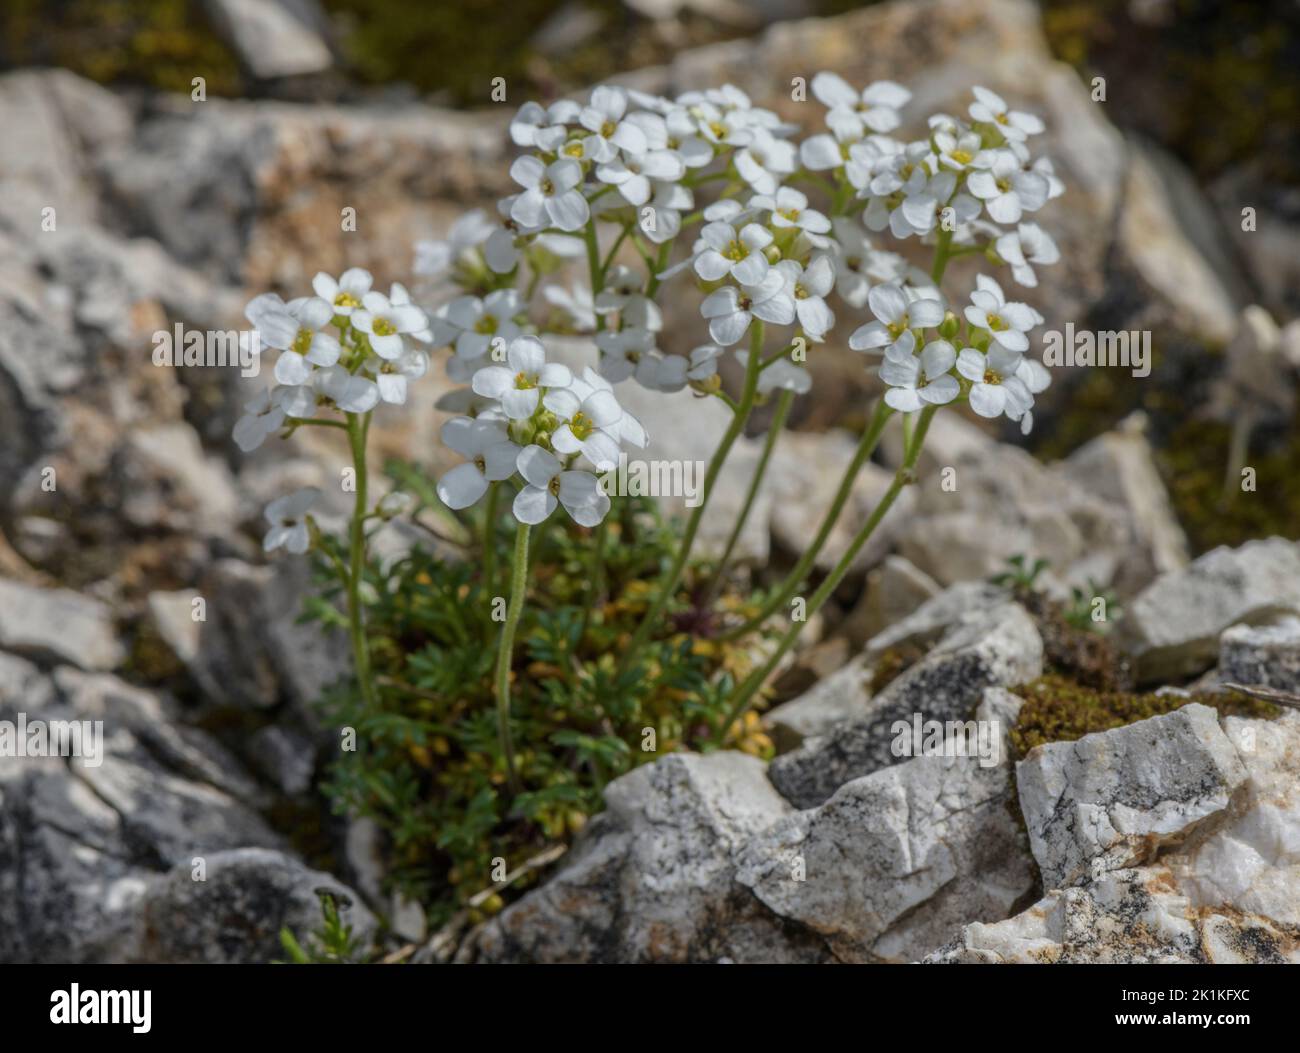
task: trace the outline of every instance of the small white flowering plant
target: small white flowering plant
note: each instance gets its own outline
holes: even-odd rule
[[[515,192],[498,203],[496,218],[475,210],[455,224],[446,240],[416,245],[419,305],[402,284],[381,292],[365,270],[317,276],[308,298],[256,297],[247,309],[264,347],[277,350],[274,388],[249,404],[234,433],[244,450],[306,426],[345,431],[357,482],[347,538],[328,539],[311,518],[312,492],[280,498],[268,508],[267,548],[318,549],[342,596],[356,675],[352,721],[385,743],[399,771],[345,765],[335,783],[345,807],[380,816],[425,898],[487,886],[486,862],[504,842],[515,856],[580,824],[607,779],[666,748],[764,747],[751,711],[758,695],[913,475],[933,415],[947,405],[1032,427],[1035,398],[1050,382],[1029,346],[1044,317],[1008,292],[1060,258],[1051,236],[1032,217],[1064,190],[1049,160],[1031,150],[1043,123],[980,86],[963,114],[934,114],[904,139],[909,90],[889,81],[857,89],[830,72],[811,80],[826,126],[807,137],[732,85],[668,98],[603,85],[582,102],[526,103],[511,122]],[[833,343],[858,355],[884,388],[812,540],[791,571],[758,597],[738,600],[729,573],[733,552],[795,397],[812,389],[807,359]],[[601,477],[653,438],[619,400],[624,385],[720,401],[731,421],[709,457],[699,504],[679,526],[651,525],[648,501],[608,496]],[[412,494],[371,503],[365,454],[372,416],[413,398],[436,356],[452,387],[437,403],[450,414],[440,438],[462,461],[432,482],[408,465],[394,472]],[[861,471],[893,415],[903,417],[904,455],[890,485],[837,562],[806,599],[804,619],[777,626],[778,615],[804,587]],[[756,406],[777,402],[762,454],[720,560],[702,561],[693,550],[717,480]],[[458,557],[418,552],[382,570],[368,549],[378,523],[431,510],[445,518]],[[664,352],[665,306],[678,306],[685,283],[701,290],[700,337],[689,356]],[[949,263],[966,256],[984,264],[968,297],[944,290]],[[724,388],[718,366],[730,355],[744,368],[738,391]],[[513,822],[529,832],[512,842],[502,831]],[[574,358],[575,333],[583,338],[586,358]]]

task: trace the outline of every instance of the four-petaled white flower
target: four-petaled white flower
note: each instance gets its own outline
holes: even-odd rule
[[[518,455],[517,467],[527,484],[516,494],[512,511],[519,522],[532,525],[544,522],[560,503],[575,521],[584,527],[594,527],[603,520],[610,507],[610,499],[602,492],[595,476],[589,472],[564,469],[562,462],[552,453],[535,444],[524,448]]]
[[[939,300],[926,298],[909,301],[902,287],[895,283],[874,286],[868,294],[869,307],[877,320],[861,326],[849,338],[849,348],[860,351],[874,351],[894,348],[910,330],[937,327],[944,319],[944,308]]]
[[[600,164],[605,164],[613,160],[620,150],[634,154],[644,153],[648,146],[644,131],[634,122],[624,119],[627,109],[628,95],[622,88],[599,86],[593,90],[589,105],[581,110],[578,119],[582,126],[592,133],[584,139],[585,157]]]
[[[246,306],[245,315],[257,330],[261,345],[282,351],[275,368],[277,382],[288,385],[307,383],[314,366],[332,366],[341,355],[341,346],[336,337],[323,331],[334,316],[329,304],[320,297],[298,298],[287,304],[274,294],[264,294],[255,298]]]
[[[757,193],[770,195],[775,193],[782,177],[793,173],[797,166],[798,155],[794,145],[784,140],[776,138],[768,129],[759,127],[753,130],[748,143],[735,154],[734,161],[738,173]]]
[[[725,286],[711,293],[701,304],[701,313],[709,322],[710,335],[715,342],[725,347],[738,342],[749,329],[752,318],[756,317],[765,322],[787,325],[794,321],[796,314],[794,299],[788,289],[787,276],[772,268],[757,285]]]
[[[246,453],[256,449],[262,445],[266,438],[277,431],[284,423],[286,416],[285,410],[272,390],[265,390],[244,404],[244,414],[237,420],[233,430],[232,436],[237,446]]]
[[[415,334],[428,327],[428,319],[421,309],[409,303],[395,303],[381,293],[373,291],[363,296],[362,307],[354,310],[351,316],[352,325],[359,331],[367,335],[372,350],[382,358],[392,360],[399,358],[405,349],[401,334]]]
[[[307,518],[308,511],[320,497],[321,491],[314,487],[308,487],[275,499],[267,505],[264,514],[271,526],[264,538],[263,549],[268,552],[281,547],[294,554],[302,554],[309,548],[311,539]]]
[[[1034,288],[1037,284],[1037,276],[1031,264],[1051,265],[1059,261],[1060,257],[1059,251],[1053,239],[1039,226],[1033,223],[1020,223],[1016,230],[999,236],[995,243],[997,254],[1011,266],[1014,280],[1022,286]]]
[[[887,133],[898,127],[900,120],[898,111],[912,98],[909,90],[891,81],[879,81],[870,85],[859,93],[841,77],[835,73],[823,72],[814,76],[811,87],[816,98],[833,111],[846,110],[857,114],[866,126],[876,133]]]
[[[578,189],[584,176],[579,162],[565,158],[546,165],[536,157],[525,155],[516,159],[510,170],[511,177],[525,189],[515,199],[511,207],[511,218],[527,227],[553,225],[561,231],[578,231],[587,223],[590,213],[587,200]]]
[[[829,258],[825,256],[819,256],[811,261],[805,270],[794,260],[783,260],[774,267],[784,275],[794,303],[796,315],[800,326],[808,337],[815,342],[822,342],[826,333],[835,325],[835,315],[825,302],[825,298],[834,286],[835,279],[834,268]]]
[[[466,463],[457,466],[443,475],[436,488],[440,500],[451,509],[458,510],[474,505],[487,490],[490,483],[505,480],[514,475],[520,447],[510,441],[504,427],[496,421],[457,416],[446,422],[441,429],[441,440],[450,448],[468,459]]]
[[[334,314],[346,317],[362,305],[362,300],[372,287],[373,278],[370,272],[361,268],[349,268],[337,280],[323,272],[318,272],[312,281],[313,291],[332,306]]]
[[[506,416],[513,420],[523,420],[532,416],[540,401],[540,389],[567,387],[572,381],[571,371],[564,365],[546,362],[544,345],[536,337],[525,336],[514,339],[507,349],[508,368],[501,366],[487,366],[474,373],[472,385],[474,392],[488,398],[498,399]]]
[[[697,274],[706,281],[716,281],[729,275],[743,285],[757,285],[764,277],[771,266],[763,251],[773,242],[773,235],[768,229],[756,223],[747,223],[739,232],[728,222],[710,222],[702,230],[700,236],[706,248],[696,256],[694,266]]]
[[[449,270],[471,250],[485,243],[497,228],[482,209],[473,209],[456,220],[445,238],[418,241],[415,245],[415,258],[412,269],[415,274],[433,278],[439,277]]]
[[[988,167],[978,167],[968,175],[967,186],[971,194],[982,201],[989,215],[995,222],[1005,224],[1017,223],[1025,212],[1038,211],[1048,200],[1049,186],[1046,178],[1035,172],[1023,170],[1014,153],[1000,149],[985,159]]]
[[[960,394],[960,383],[949,373],[956,361],[956,352],[952,344],[943,340],[935,340],[925,345],[919,358],[909,350],[888,353],[880,369],[880,378],[891,387],[885,394],[886,404],[901,412],[913,412],[922,408],[924,404],[943,405],[951,402]]]
[[[1021,354],[994,344],[986,354],[970,347],[962,349],[956,361],[957,372],[973,383],[969,395],[969,403],[974,412],[986,418],[995,418],[1005,413],[1011,420],[1018,420],[1032,407],[1033,397],[1027,385],[1016,375],[1024,359]]]
[[[994,342],[1010,351],[1024,352],[1029,345],[1027,333],[1043,321],[1042,315],[1026,304],[1006,301],[1000,285],[993,279],[985,275],[978,275],[977,288],[971,295],[971,305],[964,309],[965,318],[971,326],[989,332]]]
[[[1044,127],[1042,120],[1036,116],[1025,112],[1009,110],[1007,104],[999,95],[985,88],[977,86],[972,89],[977,100],[970,105],[968,111],[971,117],[977,121],[996,125],[1007,140],[1023,140],[1029,135],[1037,134],[1043,131]]]

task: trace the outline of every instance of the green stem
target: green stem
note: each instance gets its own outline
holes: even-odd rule
[[[715,481],[731,448],[743,429],[756,397],[763,338],[763,323],[756,319],[752,322],[750,347],[742,396],[732,420],[706,470],[700,503],[693,509],[674,561],[661,577],[655,598],[624,651],[618,666],[619,672],[624,671],[648,640],[655,625],[676,589],[689,558],[702,516],[708,504]]]
[[[745,714],[754,696],[775,670],[793,645],[807,623],[820,609],[842,581],[857,555],[903,489],[914,477],[914,469],[931,419],[937,407],[927,406],[921,413],[912,441],[890,486],[837,564],[810,598],[803,619],[792,623],[767,661],[741,684],[734,695],[731,707],[719,731],[719,743],[723,743],[729,730]]]
[[[366,448],[370,415],[359,416],[350,412],[346,417],[346,427],[349,437],[355,475],[354,509],[350,524],[350,546],[347,591],[348,617],[355,669],[362,698],[368,709],[375,710],[374,690],[371,675],[371,664],[360,592],[364,569],[365,549],[364,525],[366,516],[368,483]]]
[[[503,626],[499,647],[496,675],[497,717],[499,741],[505,761],[511,794],[518,794],[520,789],[514,761],[514,751],[510,727],[510,674],[512,663],[514,639],[522,611],[528,568],[528,550],[530,526],[520,522],[517,527],[512,569],[511,588],[506,620]]]
[[[594,530],[591,538],[588,599],[583,612],[577,643],[580,647],[589,625],[592,611],[600,602],[605,590],[603,553],[608,520],[608,515]]]
[[[893,412],[882,400],[877,406],[852,460],[845,471],[838,489],[815,537],[796,565],[773,594],[754,616],[741,625],[721,635],[722,640],[733,640],[754,630],[793,597],[811,569],[834,527],[851,493],[858,474],[877,446],[888,418]]]
[[[489,485],[485,507],[485,517],[483,531],[484,558],[483,563],[483,584],[486,596],[491,600],[495,586],[496,558],[495,528],[499,495],[499,484],[494,482]]]
[[[931,275],[932,279],[937,285],[942,279],[948,262],[951,257],[951,244],[954,232],[949,230],[941,230],[937,241]]]
[[[782,392],[759,459],[739,515],[721,556],[709,596],[709,602],[715,600],[723,585],[727,567],[756,498],[780,433],[784,426],[793,402],[795,393],[788,389]]]

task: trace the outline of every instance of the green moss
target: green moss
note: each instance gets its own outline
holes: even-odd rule
[[[1172,434],[1158,456],[1176,513],[1187,532],[1194,551],[1200,553],[1218,545],[1238,545],[1248,539],[1276,535],[1294,539],[1300,538],[1300,475],[1295,471],[1300,462],[1300,414],[1286,431],[1259,429],[1251,440],[1245,463],[1255,470],[1255,490],[1243,492],[1237,479],[1231,488],[1225,488],[1225,475],[1228,466],[1231,428],[1225,424],[1187,418]]]
[[[878,694],[890,683],[905,672],[923,658],[928,649],[914,642],[905,642],[883,650],[872,670],[871,687],[873,694]]]
[[[205,21],[198,0],[9,0],[0,9],[0,57],[6,65],[58,65],[101,83],[144,85],[168,91],[191,92],[193,77],[203,77],[210,95],[235,95],[241,84],[236,60]]]
[[[1279,714],[1278,708],[1233,692],[1192,692],[1186,695],[1169,693],[1163,694],[1100,690],[1088,687],[1056,674],[1050,674],[1011,690],[1025,700],[1010,736],[1016,755],[1022,757],[1036,746],[1055,741],[1072,741],[1088,734],[1109,730],[1152,717],[1172,712],[1192,702],[1208,705],[1225,715],[1271,718]]]

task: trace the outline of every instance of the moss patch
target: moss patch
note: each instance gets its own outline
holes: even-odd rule
[[[1092,733],[1110,730],[1151,717],[1170,713],[1192,702],[1211,706],[1221,714],[1258,718],[1270,718],[1278,715],[1278,708],[1233,692],[1192,692],[1186,695],[1169,693],[1163,694],[1100,690],[1083,686],[1058,674],[1049,674],[1030,683],[1015,687],[1011,691],[1025,699],[1010,739],[1018,758],[1037,746],[1054,741],[1072,741]]]

